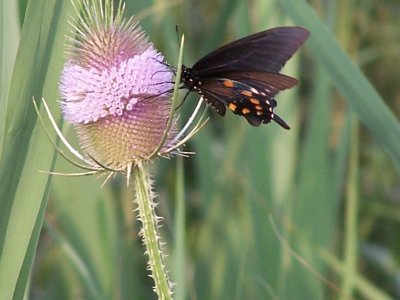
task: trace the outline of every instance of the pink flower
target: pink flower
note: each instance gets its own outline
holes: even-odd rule
[[[132,19],[126,21],[120,16],[111,19],[91,11],[92,7],[85,7],[87,13],[82,15],[75,26],[75,30],[67,61],[62,71],[60,86],[62,111],[65,120],[73,124],[77,130],[80,143],[88,155],[102,165],[114,170],[123,170],[140,160],[145,160],[157,149],[165,132],[171,108],[172,72],[164,62],[164,58],[145,37],[143,32]],[[163,148],[170,147],[175,134],[173,129]]]

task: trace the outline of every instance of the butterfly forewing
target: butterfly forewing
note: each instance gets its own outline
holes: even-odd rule
[[[222,70],[225,72],[236,71],[259,71],[273,73],[278,73],[287,61],[298,49],[304,42],[309,34],[306,29],[299,27],[278,27],[254,34],[228,44],[212,52],[201,59],[194,65],[192,69],[197,76],[204,77],[209,76]]]

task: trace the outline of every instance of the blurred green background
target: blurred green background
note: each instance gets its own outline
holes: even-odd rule
[[[159,203],[158,214],[164,218],[162,230],[171,278],[176,284],[176,299],[400,299],[400,126],[398,120],[400,113],[400,2],[396,0],[311,0],[259,0],[249,1],[227,0],[181,1],[156,0],[152,1],[126,1],[126,16],[136,15],[151,40],[172,65],[176,65],[179,41],[175,27],[185,36],[185,64],[189,66],[213,49],[243,36],[275,26],[294,25],[305,26],[311,33],[310,39],[281,72],[299,78],[300,86],[279,94],[277,111],[293,128],[287,132],[275,124],[253,128],[244,119],[229,113],[223,118],[210,111],[211,121],[184,148],[197,153],[189,158],[156,161],[151,167]],[[56,118],[60,120],[58,88],[59,73],[64,61],[64,44],[73,10],[68,0],[2,0],[0,6],[1,61],[0,150],[0,299],[50,299],[155,299],[135,216],[132,193],[120,175],[101,188],[102,180],[94,177],[50,177],[38,170],[78,171],[56,155],[33,109],[32,97],[47,99]],[[181,109],[187,115],[194,107],[197,96],[192,94]],[[75,142],[73,129],[66,124],[63,131]],[[184,208],[176,204],[180,193],[184,193]]]

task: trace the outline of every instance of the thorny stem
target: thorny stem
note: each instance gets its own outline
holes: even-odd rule
[[[156,205],[153,200],[154,196],[152,192],[151,181],[148,172],[147,166],[142,162],[138,162],[133,171],[133,179],[136,192],[136,196],[135,200],[138,206],[137,210],[139,219],[142,224],[141,234],[149,260],[149,269],[151,272],[151,276],[155,283],[155,290],[158,295],[158,299],[163,300],[168,300],[172,299],[171,284],[168,279],[167,271],[164,264],[161,245],[160,237],[157,230],[159,218],[156,216],[155,209]]]

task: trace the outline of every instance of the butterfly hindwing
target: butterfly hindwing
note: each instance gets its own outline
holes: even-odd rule
[[[297,85],[298,81],[294,78],[284,75],[277,73],[255,72],[244,71],[240,72],[233,72],[229,73],[221,74],[224,78],[232,80],[241,84],[243,84],[258,90],[265,93],[270,97],[274,96],[279,92],[283,90],[291,88],[296,85]],[[217,76],[214,80],[219,78]]]
[[[229,108],[234,113],[245,117],[252,126],[258,126],[262,123],[266,124],[273,120],[288,130],[290,128],[285,122],[274,114],[273,110],[276,106],[276,101],[273,97],[279,90],[291,87],[291,84],[295,84],[295,79],[288,80],[287,85],[282,85],[274,84],[273,80],[268,84],[264,81],[260,89],[250,85],[246,82],[246,77],[242,77],[242,81],[235,80],[231,78],[213,78],[202,83],[201,93],[207,103],[211,106],[221,115],[225,115],[225,106]],[[271,78],[282,76],[278,74],[271,74]]]

